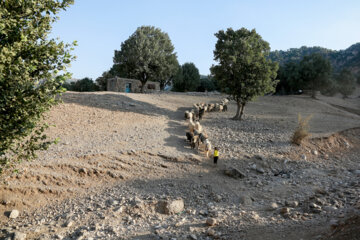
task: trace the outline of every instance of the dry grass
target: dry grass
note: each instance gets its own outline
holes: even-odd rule
[[[293,134],[291,138],[291,143],[295,144],[300,145],[302,141],[306,138],[311,135],[309,132],[309,121],[312,117],[312,115],[307,116],[309,117],[303,118],[302,118],[301,114],[298,114],[298,125]]]

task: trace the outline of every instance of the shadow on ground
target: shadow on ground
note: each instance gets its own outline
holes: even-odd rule
[[[133,99],[129,96],[122,94],[118,94],[109,92],[99,93],[86,93],[70,92],[66,92],[61,97],[64,103],[83,105],[83,106],[99,108],[114,111],[129,112],[148,115],[153,116],[173,116],[174,112],[164,108],[160,108],[155,105]]]

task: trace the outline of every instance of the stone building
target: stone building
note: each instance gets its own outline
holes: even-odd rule
[[[108,79],[107,82],[107,91],[122,92],[128,92],[137,93],[141,92],[141,80],[123,78],[115,77],[116,78]],[[145,85],[144,91],[147,92],[160,91],[160,84],[157,82],[148,81]]]

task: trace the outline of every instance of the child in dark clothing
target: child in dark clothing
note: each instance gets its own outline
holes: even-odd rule
[[[214,164],[217,165],[218,158],[219,156],[219,152],[217,147],[215,147],[214,150]]]

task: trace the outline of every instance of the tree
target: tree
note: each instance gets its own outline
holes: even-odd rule
[[[163,90],[165,86],[170,85],[173,79],[177,73],[179,65],[177,58],[170,58],[168,64],[164,66],[163,65],[163,69],[159,74],[157,78],[157,80],[160,84],[160,89]]]
[[[235,31],[229,27],[226,32],[222,30],[214,35],[218,38],[214,52],[214,60],[218,62],[218,65],[212,66],[211,71],[214,76],[218,81],[223,90],[237,103],[237,112],[233,119],[241,120],[244,108],[247,102],[252,100],[257,96],[263,95],[274,91],[277,83],[275,80],[278,65],[267,58],[269,54],[270,50],[269,44],[262,39],[260,35],[256,33],[255,29],[250,31],[244,28]]]
[[[277,77],[280,81],[277,85],[276,90],[277,93],[286,94],[293,94],[297,92],[302,89],[303,89],[299,71],[299,63],[295,62],[288,62],[281,66],[280,66],[278,70]]]
[[[178,92],[182,92],[183,90],[183,85],[182,87],[183,82],[183,78],[182,67],[179,65],[178,64],[177,70],[175,74],[172,79],[172,91]]]
[[[64,10],[74,1],[68,0],[58,1],[52,0],[24,1],[12,0],[0,1],[0,121],[0,172],[7,167],[12,166],[15,162],[36,157],[36,150],[46,149],[53,141],[48,140],[44,132],[47,126],[43,119],[44,113],[57,103],[56,96],[63,91],[61,84],[65,79],[70,77],[69,72],[56,76],[59,71],[65,71],[67,66],[73,58],[70,54],[73,45],[57,42],[53,39],[46,39],[51,29],[51,24],[57,20],[56,16],[60,10]]]
[[[339,91],[343,96],[345,98],[352,94],[354,92],[356,85],[356,79],[353,75],[349,69],[343,69],[339,74],[336,79],[338,85],[338,89]]]
[[[304,87],[308,88],[312,93],[311,95],[314,99],[316,96],[316,92],[327,88],[327,85],[329,85],[330,78],[332,70],[331,65],[328,59],[324,58],[321,54],[315,53],[304,57],[300,62],[299,71],[301,79],[304,84]]]
[[[196,91],[198,86],[200,85],[200,76],[198,68],[196,67],[194,63],[186,63],[182,65],[183,83],[184,92],[185,91]]]
[[[213,91],[217,90],[216,87],[216,81],[210,75],[205,77],[204,77],[200,79],[200,84],[198,88],[197,87],[197,91],[202,92],[209,91]]]
[[[84,78],[75,82],[67,83],[64,84],[63,87],[70,91],[84,92],[88,92],[99,91],[99,86],[94,83],[92,79],[88,78]]]
[[[177,57],[170,39],[167,33],[162,32],[160,29],[152,26],[142,26],[137,29],[126,41],[121,44],[121,50],[119,51],[115,50],[114,61],[114,65],[118,65],[118,67],[127,73],[129,77],[137,79],[141,81],[141,91],[144,92],[145,85],[148,80],[155,81],[159,81],[162,85],[162,89],[165,85],[165,81],[175,74],[177,69]]]
[[[321,91],[322,94],[328,96],[333,96],[337,93],[339,92],[339,86],[336,78],[338,77],[331,76],[328,80],[326,86]]]
[[[174,91],[178,91],[182,92],[189,91],[196,91],[200,84],[200,76],[199,71],[195,65],[194,63],[186,63],[181,66],[181,70],[178,69],[178,71],[174,80]]]

